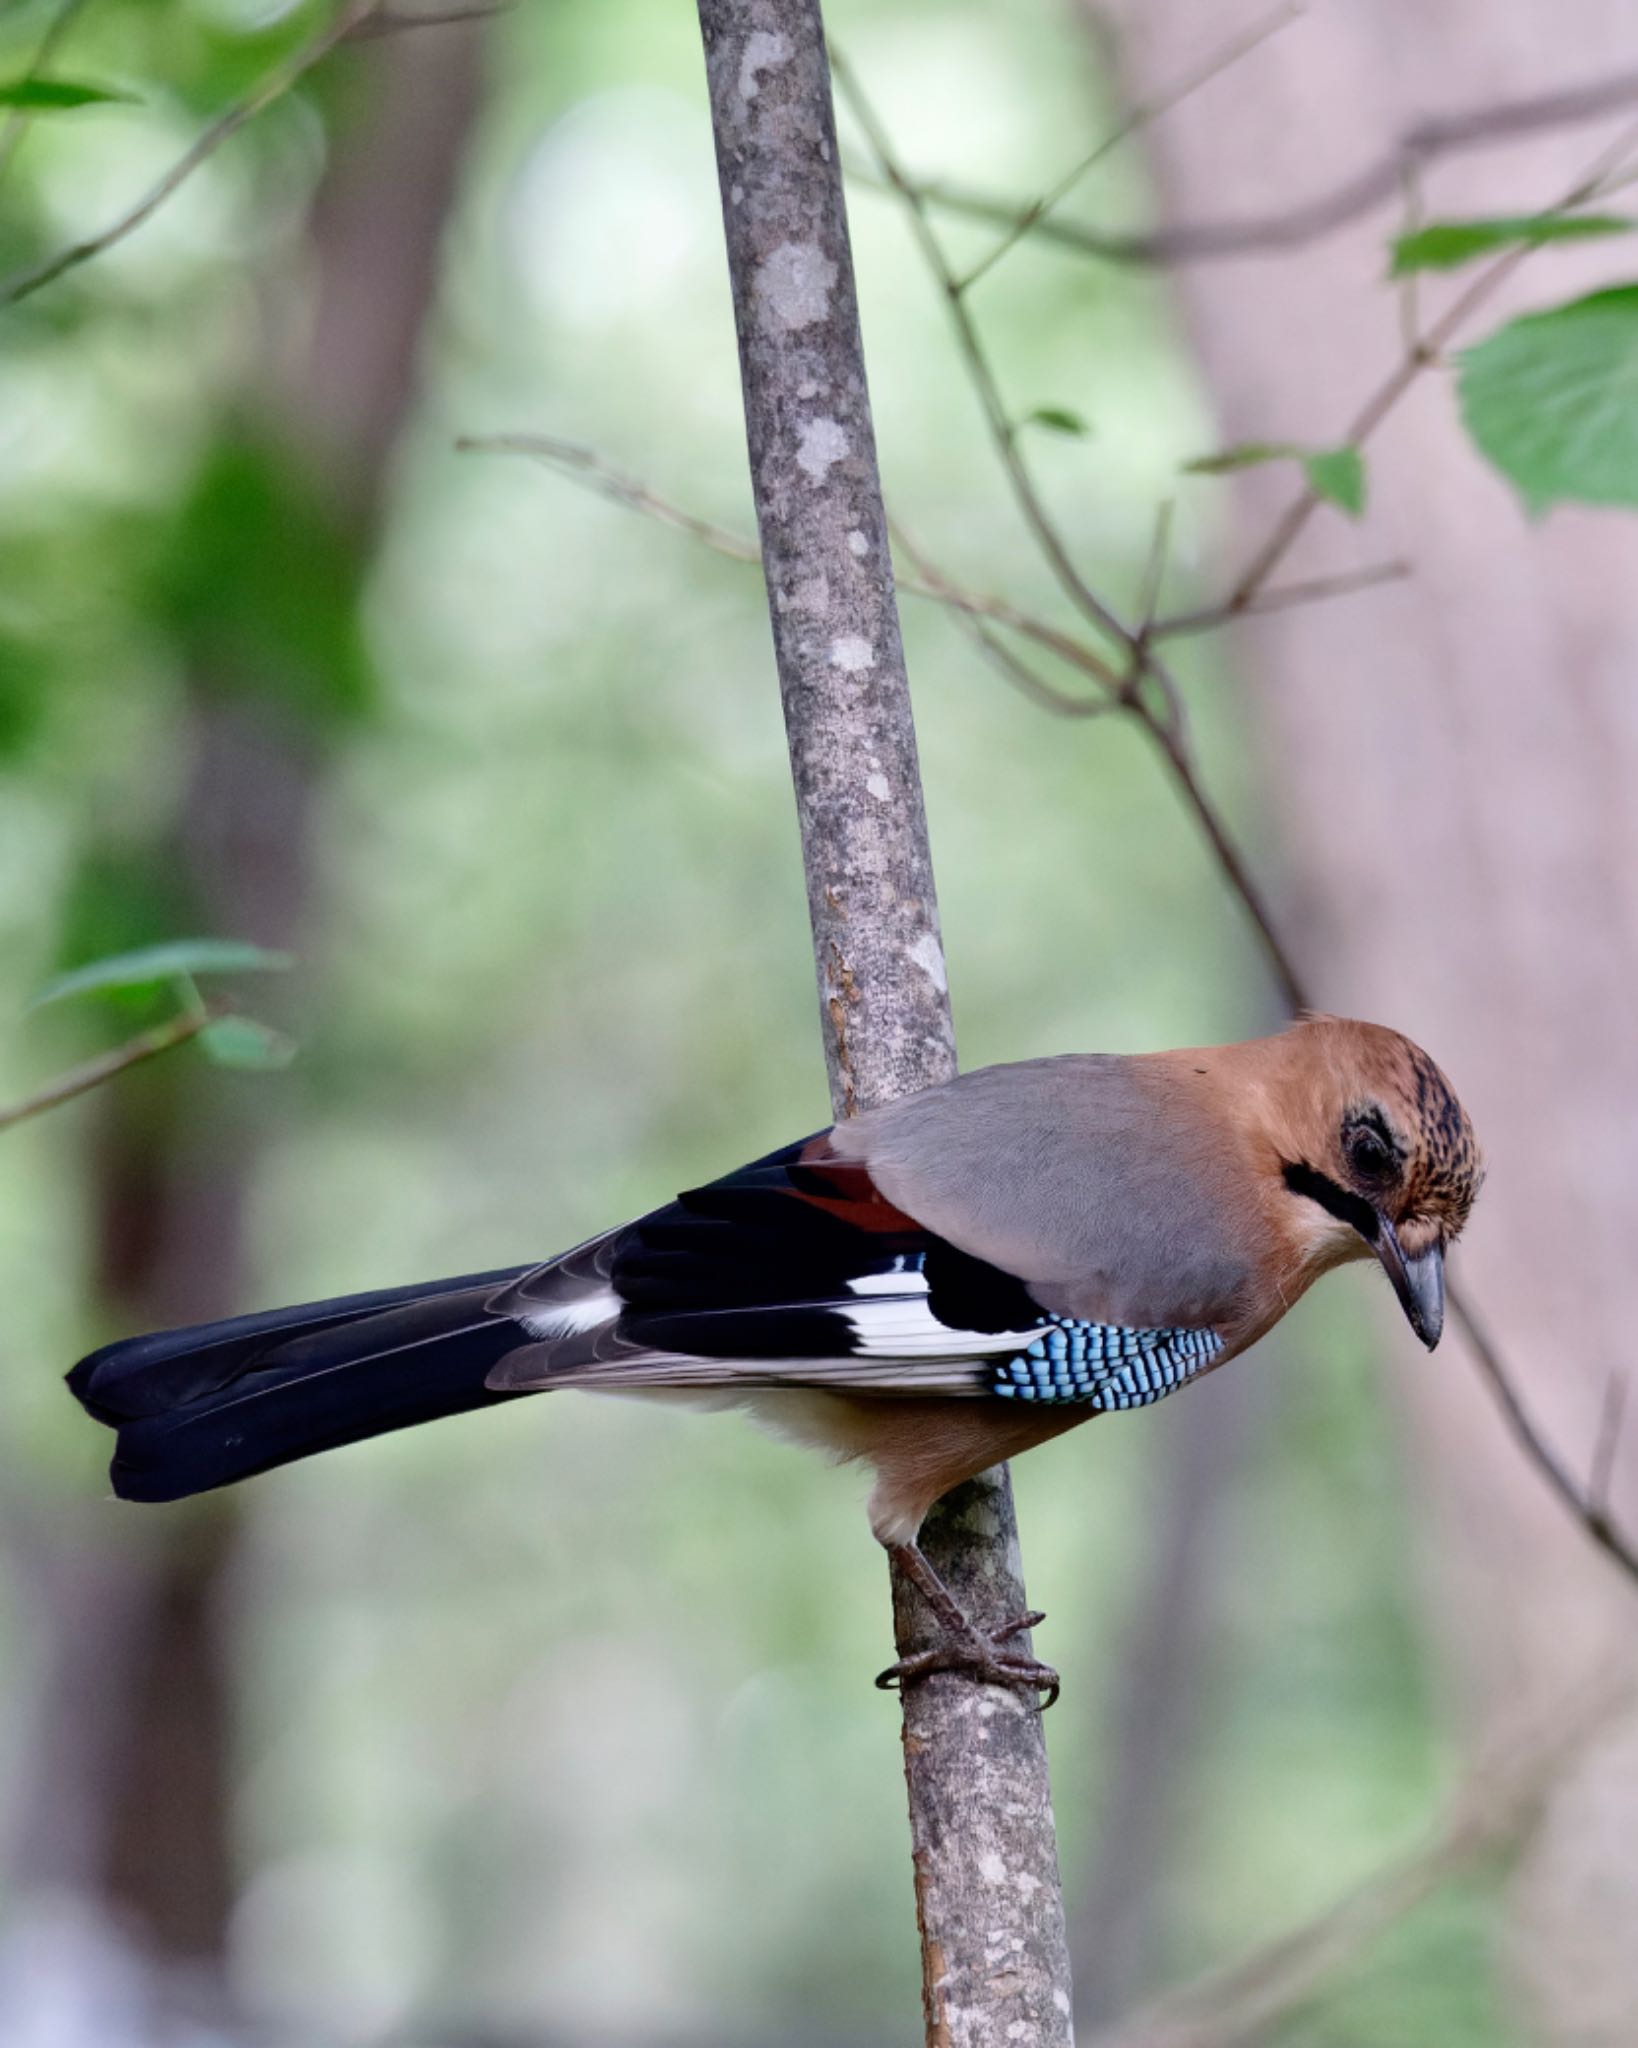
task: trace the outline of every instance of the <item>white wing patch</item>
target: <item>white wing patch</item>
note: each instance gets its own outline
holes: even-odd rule
[[[1032,1329],[950,1329],[949,1323],[941,1323],[924,1300],[907,1300],[903,1294],[888,1294],[877,1300],[862,1298],[841,1311],[854,1333],[854,1354],[860,1358],[981,1358],[1023,1350],[1037,1332]]]
[[[612,1289],[605,1289],[563,1301],[514,1312],[516,1320],[537,1340],[549,1340],[589,1331],[612,1321],[620,1315],[623,1305]]]
[[[923,1271],[909,1266],[901,1255],[891,1270],[853,1278],[848,1283],[850,1293],[869,1298],[903,1295],[918,1295],[924,1297],[928,1294],[928,1284]]]
[[[1029,1343],[1035,1332],[974,1332],[951,1328],[934,1315],[928,1302],[928,1286],[924,1273],[900,1260],[894,1270],[850,1280],[849,1288],[859,1298],[840,1309],[854,1334],[853,1350],[856,1356],[907,1359],[980,1357],[1014,1351]]]

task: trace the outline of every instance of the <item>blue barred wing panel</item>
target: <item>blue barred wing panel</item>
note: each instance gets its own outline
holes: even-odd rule
[[[1213,1363],[1225,1347],[1215,1332],[1207,1329],[1131,1329],[1063,1318],[1041,1318],[1040,1334],[1022,1351],[996,1362],[993,1392],[1003,1397],[1041,1404],[1079,1403],[1105,1412],[1147,1406],[1176,1390]]]

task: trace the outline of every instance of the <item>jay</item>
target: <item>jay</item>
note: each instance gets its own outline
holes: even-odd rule
[[[1347,1261],[1376,1259],[1418,1338],[1432,1349],[1443,1327],[1443,1255],[1466,1222],[1482,1173],[1472,1128],[1448,1082],[1427,1053],[1392,1029],[1311,1015],[1276,1036],[1222,1047],[1126,1056],[1061,1056],[973,1071],[791,1145],[543,1263],[324,1301],[111,1343],[74,1367],[68,1384],[91,1414],[118,1431],[111,1482],[123,1499],[168,1502],[318,1451],[523,1394],[574,1387],[744,1409],[782,1433],[871,1468],[870,1527],[931,1602],[944,1631],[937,1647],[882,1674],[888,1684],[951,1668],[1056,1693],[1056,1675],[1015,1646],[1031,1615],[986,1634],[969,1621],[917,1547],[918,1530],[933,1501],[967,1478],[1099,1415],[1147,1406],[1221,1366],[1264,1336],[1317,1278]]]

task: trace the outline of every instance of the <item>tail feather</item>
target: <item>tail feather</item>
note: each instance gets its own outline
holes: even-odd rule
[[[203,1492],[312,1453],[508,1398],[484,1384],[490,1369],[528,1337],[509,1315],[487,1307],[497,1293],[532,1269],[517,1268],[327,1301],[125,1340],[92,1353],[69,1373],[69,1386],[90,1412],[119,1432],[110,1477],[121,1498],[161,1502]]]

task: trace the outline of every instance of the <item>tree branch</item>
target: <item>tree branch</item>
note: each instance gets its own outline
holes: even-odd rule
[[[468,452],[514,452],[536,459],[609,500],[683,533],[731,560],[756,564],[761,558],[757,542],[681,508],[591,449],[547,436],[515,433],[460,438],[456,449]],[[897,592],[914,595],[1005,627],[1038,644],[1111,691],[1118,691],[1122,680],[1112,664],[1084,642],[1000,598],[965,590],[917,559],[910,574],[895,570]]]
[[[356,32],[381,0],[346,0],[327,25],[287,58],[270,69],[261,81],[206,129],[134,205],[101,232],[64,249],[0,284],[0,308],[18,303],[71,270],[106,252],[146,222],[223,144],[290,89],[341,42]]]
[[[469,5],[429,8],[412,7],[401,9],[389,7],[382,1],[362,18],[349,33],[351,41],[373,40],[429,28],[478,24],[514,10],[518,0],[473,0]]]
[[[183,1013],[130,1039],[123,1045],[83,1063],[19,1102],[0,1108],[0,1130],[7,1129],[93,1090],[123,1072],[154,1058],[197,1036],[212,1020],[213,1012],[202,1010]]]
[[[1270,37],[1300,17],[1306,0],[1282,0],[1282,4],[1249,28],[1241,31],[1171,86],[1150,100],[1133,105],[1104,137],[1047,192],[1016,215],[1001,238],[961,281],[960,289],[969,290],[1034,229],[1048,222],[1056,207],[1090,171],[1130,135],[1155,120],[1259,48]]]
[[[1291,609],[1369,590],[1413,575],[1412,565],[1400,558],[1252,592],[1237,604],[1226,601],[1158,618],[1147,635],[1150,643],[1214,631],[1244,617]]]
[[[834,1107],[839,1116],[954,1074],[955,1053],[884,510],[881,499],[818,0],[699,0],[742,371],[752,481],[802,836],[823,1030]],[[903,1689],[902,1701],[927,2037],[933,2048],[979,2048],[1018,2037],[1045,2048],[1069,2048],[1068,1966],[1041,1718],[1019,1696],[948,1673]],[[976,1616],[999,1619],[1024,1607],[1009,1486],[1004,1467],[955,1493],[929,1517],[921,1542],[955,1595]],[[902,1580],[893,1589],[900,1653],[924,1646],[927,1618]]]
[[[1168,266],[1291,252],[1308,246],[1389,202],[1402,191],[1405,176],[1445,157],[1575,125],[1624,110],[1638,101],[1638,71],[1631,70],[1575,87],[1420,122],[1389,144],[1379,158],[1326,192],[1290,208],[1235,220],[1178,224],[1151,232],[1123,234],[1064,220],[1040,207],[938,181],[922,181],[917,190],[929,206],[1004,227],[1012,238],[1028,233],[1078,253],[1135,266]]]
[[[1130,628],[1092,589],[1079,570],[1022,457],[1016,423],[1007,410],[974,317],[915,188],[896,159],[884,129],[850,70],[833,56],[838,81],[890,187],[901,196],[919,248],[946,301],[961,354],[1020,515],[1069,600],[1120,649],[1126,665],[1116,687],[1121,707],[1137,719],[1160,753],[1256,929],[1272,973],[1290,1007],[1303,1007],[1299,976],[1258,887],[1223,818],[1210,801],[1191,757],[1180,690],[1172,673],[1155,650],[1152,634]],[[1156,687],[1158,705],[1144,690],[1150,682]]]

